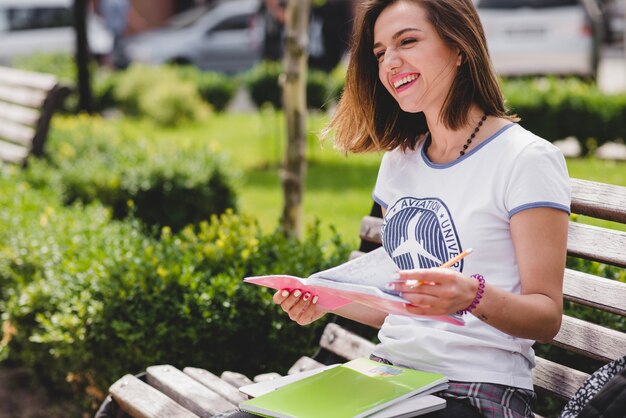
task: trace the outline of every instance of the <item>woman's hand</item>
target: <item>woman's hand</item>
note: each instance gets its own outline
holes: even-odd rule
[[[273,297],[273,301],[281,306],[282,309],[289,315],[290,319],[296,322],[300,325],[307,325],[319,319],[326,314],[326,311],[319,307],[317,304],[318,296],[313,296],[307,292],[303,292],[297,289],[291,292],[286,288],[275,293]]]
[[[473,278],[467,277],[458,272],[444,268],[427,269],[400,271],[400,280],[391,283],[390,289],[401,292],[401,296],[411,302],[411,305],[407,305],[407,310],[417,315],[447,315],[465,309],[473,302],[478,290],[478,281]]]

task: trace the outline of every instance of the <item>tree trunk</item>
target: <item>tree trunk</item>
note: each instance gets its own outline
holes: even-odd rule
[[[308,30],[310,7],[310,0],[288,0],[285,39],[285,52],[281,79],[283,90],[283,100],[287,129],[287,146],[284,164],[281,174],[284,197],[282,220],[283,229],[287,234],[300,237],[302,232],[302,205],[306,168],[306,93]]]
[[[86,21],[87,0],[74,0],[73,8],[74,18],[74,25],[76,37],[76,47],[75,58],[77,74],[79,98],[78,107],[77,111],[92,112],[92,101],[89,72],[89,49],[88,45]]]

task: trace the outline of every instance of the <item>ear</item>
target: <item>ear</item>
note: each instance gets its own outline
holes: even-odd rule
[[[465,54],[461,51],[459,50],[458,52],[457,59],[456,63],[457,67],[461,65],[465,62]]]

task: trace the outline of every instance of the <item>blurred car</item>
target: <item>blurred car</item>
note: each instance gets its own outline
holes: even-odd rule
[[[263,30],[258,12],[261,0],[229,0],[216,3],[211,6],[204,6],[191,9],[173,17],[164,28],[148,31],[127,39],[124,43],[124,54],[129,63],[160,64],[170,63],[194,65],[201,69],[229,73],[236,73],[249,69],[261,60]]]
[[[73,25],[73,14],[72,10],[73,0],[0,0],[0,64],[9,65],[14,57],[24,56],[39,52],[52,53],[72,53],[75,49],[75,33]],[[107,54],[112,50],[113,38],[97,15],[89,13],[87,18],[88,34],[88,40],[92,54]]]
[[[593,10],[589,10],[590,2],[575,0],[474,0],[484,28],[490,54],[497,72],[504,76],[547,75],[574,75],[594,79],[597,72],[601,34],[601,30]]]

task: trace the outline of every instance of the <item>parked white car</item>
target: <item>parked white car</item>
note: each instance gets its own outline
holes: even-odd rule
[[[50,53],[60,52],[65,53],[72,53],[75,49],[75,32],[72,25],[73,19],[73,14],[72,10],[73,0],[0,0],[0,64],[8,65],[14,57],[29,55],[39,52]],[[87,21],[88,33],[88,41],[93,54],[106,54],[111,51],[113,43],[112,35],[105,28],[104,23],[95,15],[89,12]]]
[[[586,2],[577,0],[474,0],[484,28],[489,50],[496,70],[502,76],[545,75],[576,75],[588,78],[595,78],[598,66],[600,37],[597,26],[592,23],[592,11],[588,10]]]
[[[188,10],[172,18],[165,27],[140,34],[125,40],[124,52],[129,63],[135,62],[147,64],[163,64],[167,63],[192,64],[201,69],[229,73],[241,72],[250,68],[260,61],[263,41],[263,28],[258,13],[260,0],[229,0],[215,3],[211,6],[203,6]]]

